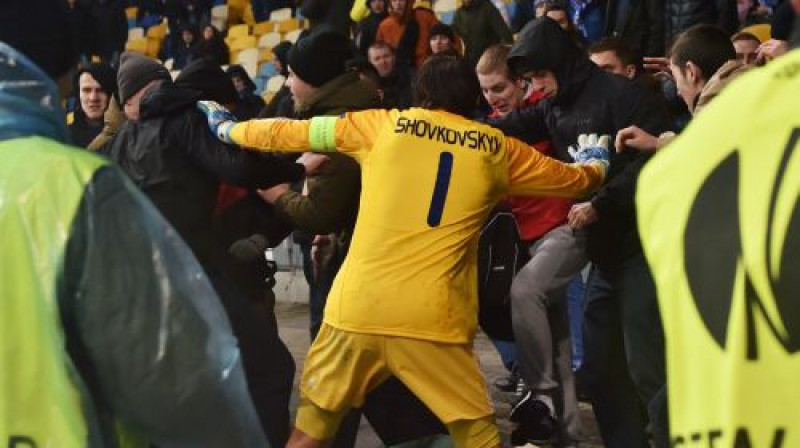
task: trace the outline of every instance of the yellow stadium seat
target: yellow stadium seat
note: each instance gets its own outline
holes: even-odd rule
[[[250,29],[249,25],[245,24],[241,24],[239,25],[235,25],[230,27],[228,31],[227,36],[231,40],[250,35]]]
[[[771,26],[768,24],[756,24],[758,25],[753,25],[743,28],[740,32],[746,32],[751,34],[757,37],[762,43],[767,41],[771,39]]]
[[[252,7],[249,3],[245,8],[243,14],[243,20],[245,24],[251,25],[251,26],[255,24],[255,18],[252,9]]]
[[[269,104],[272,100],[276,94],[278,92],[269,92],[265,91],[262,96],[262,98],[266,104]]]
[[[281,33],[285,33],[296,30],[301,28],[301,24],[299,20],[295,18],[285,20],[277,23],[278,28],[277,31]]]
[[[276,58],[271,48],[263,48],[259,50],[259,62],[267,62],[272,61]]]
[[[275,31],[276,23],[269,21],[264,21],[258,23],[254,25],[252,32],[253,35],[257,36],[261,36],[268,33]]]
[[[125,8],[125,14],[127,19],[131,20],[131,19],[135,20],[137,18],[138,12],[138,7],[134,6],[129,7]]]
[[[229,44],[229,48],[232,54],[244,49],[252,47],[257,47],[256,36],[247,36],[239,37],[232,40]]]
[[[159,53],[161,49],[161,40],[158,38],[146,38],[147,45],[146,50],[147,55],[153,58],[158,58]]]
[[[147,54],[148,44],[148,40],[145,38],[136,39],[127,41],[126,45],[125,50],[138,52],[143,54]]]
[[[167,25],[163,23],[153,26],[147,29],[146,37],[161,40],[165,37],[168,31]]]

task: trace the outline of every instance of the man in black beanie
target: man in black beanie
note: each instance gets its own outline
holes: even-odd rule
[[[220,102],[236,98],[231,81],[219,67],[211,64],[191,65],[174,84],[167,71],[156,61],[135,53],[127,52],[122,55],[118,76],[119,92],[128,119],[114,138],[100,150],[119,165],[153,202],[191,249],[208,275],[226,310],[234,333],[238,339],[250,392],[263,428],[272,446],[283,446],[288,438],[289,418],[288,408],[294,368],[290,354],[278,337],[276,328],[265,315],[256,312],[236,284],[224,275],[225,256],[214,243],[215,237],[212,227],[212,217],[221,180],[250,189],[269,187],[277,183],[300,181],[307,172],[314,170],[314,159],[305,166],[276,157],[253,156],[220,143],[208,130],[204,115],[194,107],[197,100],[215,98]]]

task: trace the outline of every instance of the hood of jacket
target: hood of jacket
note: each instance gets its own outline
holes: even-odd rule
[[[558,92],[553,100],[555,104],[567,102],[581,92],[582,87],[595,70],[599,70],[563,29],[554,21],[545,16],[528,23],[521,31],[508,56],[508,66],[516,73],[521,74],[535,70],[548,70],[553,72],[558,82]]]
[[[377,90],[373,84],[360,79],[357,73],[348,72],[328,82],[321,87],[302,105],[298,105],[294,108],[298,118],[305,119],[318,115],[337,115],[350,110],[374,108],[380,107],[380,97]]]
[[[717,70],[700,92],[696,103],[692,111],[693,116],[697,114],[706,106],[730,83],[744,73],[749,70],[749,67],[742,65],[738,60],[730,60]]]
[[[199,91],[178,87],[169,81],[165,81],[153,90],[146,94],[142,99],[140,106],[140,113],[141,119],[146,119],[170,115],[180,110],[190,107],[195,107],[196,102],[201,99],[202,95]]]
[[[57,88],[49,76],[24,55],[0,41],[0,103],[0,141],[9,139],[36,135],[64,142],[67,141],[67,130]]]

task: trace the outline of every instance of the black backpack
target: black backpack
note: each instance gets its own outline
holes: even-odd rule
[[[494,209],[481,232],[479,246],[478,265],[479,323],[485,333],[494,339],[514,341],[511,320],[510,289],[514,276],[527,262],[530,258],[527,247],[521,240],[517,223],[508,204],[502,203]]]

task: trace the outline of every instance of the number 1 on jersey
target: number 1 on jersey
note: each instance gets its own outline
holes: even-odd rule
[[[438,169],[427,220],[429,227],[436,227],[440,224],[451,178],[453,161],[453,153],[445,151],[440,154]]]

